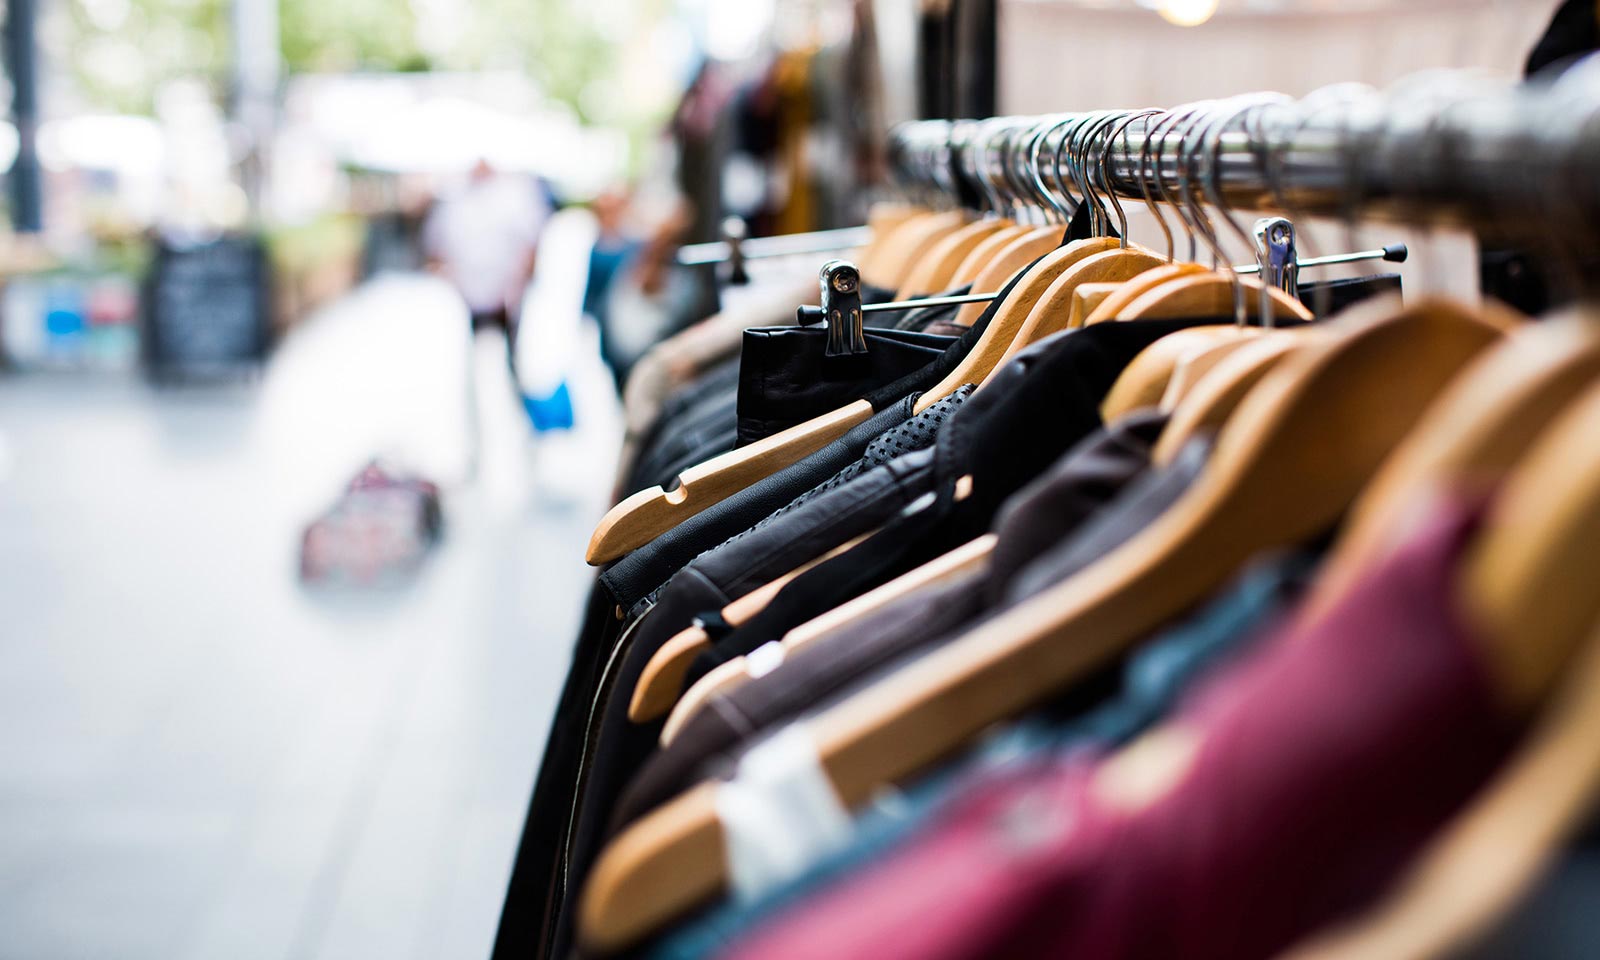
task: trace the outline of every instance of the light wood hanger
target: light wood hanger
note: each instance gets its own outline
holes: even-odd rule
[[[1489,604],[1504,605],[1494,619],[1514,626],[1512,633],[1484,634],[1498,648],[1491,660],[1531,658],[1533,668],[1508,670],[1509,706],[1526,710],[1559,672],[1568,675],[1512,762],[1416,863],[1380,907],[1295,949],[1286,960],[1340,960],[1444,957],[1478,937],[1527,890],[1539,870],[1600,800],[1600,624],[1593,588],[1561,572],[1570,544],[1595,535],[1600,494],[1595,436],[1600,436],[1600,330],[1589,320],[1570,318],[1519,329],[1488,355],[1476,361],[1431,409],[1418,432],[1389,460],[1354,510],[1302,616],[1319,617],[1329,606],[1328,595],[1352,580],[1357,564],[1380,555],[1401,535],[1385,528],[1403,523],[1415,504],[1437,490],[1483,492],[1510,473],[1485,529],[1469,551],[1461,594],[1472,609],[1473,578],[1498,576],[1493,551],[1507,549],[1506,567],[1525,571],[1507,588],[1488,586]],[[1541,623],[1552,591],[1577,595],[1557,598],[1557,628],[1545,635],[1554,649],[1534,659],[1519,625],[1524,616]],[[1586,622],[1589,631],[1570,667],[1564,665],[1564,652]],[[1538,550],[1522,543],[1526,537],[1548,537]],[[1556,570],[1554,582],[1541,579],[1543,570]]]
[[[644,668],[632,694],[629,707],[629,719],[636,723],[644,723],[658,718],[668,712],[676,702],[684,680],[695,659],[713,646],[711,639],[703,627],[691,626],[670,638],[652,656]],[[721,609],[721,617],[731,627],[741,626],[763,610],[772,599],[792,580],[826,560],[844,553],[869,537],[869,533],[860,535],[818,557],[734,600]]]
[[[1189,441],[1204,432],[1219,430],[1249,394],[1267,375],[1301,348],[1323,335],[1321,331],[1307,331],[1258,338],[1241,346],[1196,384],[1184,403],[1176,407],[1152,450],[1152,463],[1159,465],[1169,465]]]
[[[914,265],[916,255],[926,252],[931,243],[964,225],[972,217],[966,210],[950,210],[909,221],[884,239],[882,247],[874,259],[877,272],[873,277],[862,276],[864,281],[888,289],[898,289]]]
[[[985,534],[815,618],[790,630],[779,642],[787,655],[830,633],[862,620],[891,603],[987,565],[997,542],[995,534]],[[739,657],[710,671],[688,690],[673,709],[662,732],[661,743],[668,744],[678,731],[712,696],[730,691],[749,679],[747,658]]]
[[[1174,373],[1185,361],[1219,345],[1247,343],[1263,333],[1262,328],[1235,324],[1218,324],[1176,331],[1157,340],[1139,353],[1113,383],[1101,407],[1102,420],[1110,422],[1140,408],[1158,406]]]
[[[972,294],[998,292],[1018,273],[1034,261],[1060,246],[1063,229],[1059,224],[1034,228],[1009,242],[988,261],[971,281]],[[971,327],[988,307],[984,302],[963,303],[953,321],[962,326]]]
[[[1234,352],[1252,342],[1254,338],[1241,338],[1219,342],[1181,359],[1173,371],[1166,390],[1159,403],[1160,408],[1169,412],[1175,410],[1192,391],[1195,385],[1222,361]],[[1284,331],[1262,331],[1263,335],[1275,335]]]
[[[1212,271],[1178,277],[1145,292],[1116,315],[1119,320],[1176,318],[1230,314],[1235,310],[1235,284],[1244,288],[1244,304],[1250,316],[1259,316],[1259,295],[1263,287],[1261,281],[1253,278],[1238,278]],[[1268,286],[1267,291],[1273,302],[1276,316],[1309,322],[1314,318],[1308,307],[1278,288]]]
[[[1192,262],[1167,262],[1125,282],[1117,291],[1110,294],[1091,312],[1084,319],[1082,325],[1086,326],[1117,319],[1123,310],[1145,292],[1173,279],[1193,274],[1208,272],[1207,268]]]
[[[889,240],[902,230],[909,230],[915,224],[934,216],[940,212],[928,208],[907,206],[901,211],[906,215],[887,217],[881,224],[872,222],[869,213],[869,224],[873,229],[868,243],[858,252],[856,262],[864,277],[882,275],[881,264],[885,250],[890,249]],[[869,266],[872,272],[866,271]]]
[[[1365,325],[1342,324],[1335,338],[1308,348],[1258,386],[1223,433],[1204,472],[1178,502],[1136,537],[1091,566],[816,716],[807,725],[823,768],[844,804],[857,806],[884,785],[914,774],[991,725],[1051,695],[1205,596],[1260,549],[1298,542],[1336,520],[1383,457],[1414,424],[1423,407],[1468,359],[1500,335],[1496,327],[1421,308]],[[725,880],[724,840],[716,812],[716,784],[704,783],[648,815],[623,833],[599,858],[580,903],[579,924],[582,941],[596,948],[620,948],[721,889]]]
[[[876,262],[882,239],[914,217],[930,213],[926,208],[910,204],[891,202],[876,202],[870,207],[867,219],[871,239],[857,254],[856,264],[865,277],[877,275]]]
[[[1501,344],[1474,361],[1429,410],[1417,431],[1386,461],[1346,519],[1337,548],[1324,562],[1316,586],[1302,604],[1308,616],[1315,616],[1335,602],[1362,571],[1379,562],[1389,546],[1405,536],[1416,512],[1411,507],[1418,493],[1445,487],[1468,494],[1488,494],[1511,471],[1546,427],[1600,376],[1600,324],[1587,317],[1564,317],[1518,327],[1513,317],[1497,317],[1511,331]]]
[[[1026,323],[1039,299],[1047,293],[1050,285],[1075,264],[1098,255],[1118,253],[1104,250],[1106,243],[1117,243],[1107,238],[1092,238],[1072,243],[1026,258],[1022,269],[1035,259],[1039,261],[1020,279],[1007,297],[996,309],[983,333],[970,351],[946,377],[917,400],[913,408],[918,414],[965,384],[981,384],[999,366]],[[1020,238],[1001,256],[1016,258],[1018,249],[1033,251],[1039,247],[1040,236]],[[1059,228],[1051,228],[1051,243]]]
[[[1068,328],[1078,328],[1084,326],[1086,318],[1109,296],[1122,287],[1123,283],[1088,283],[1079,285],[1073,292],[1069,312]]]
[[[984,239],[1012,225],[1008,220],[990,218],[973,221],[943,237],[923,256],[919,258],[895,295],[895,300],[907,300],[931,295],[951,288],[950,282],[963,261]]]
[[[1011,224],[982,239],[963,259],[947,283],[947,289],[970,285],[982,271],[984,266],[993,261],[996,255],[1008,245],[1037,228],[1024,224]]]
[[[1031,307],[1024,322],[996,367],[1003,366],[1025,347],[1067,328],[1068,312],[1067,306],[1074,290],[1085,283],[1126,281],[1166,262],[1148,249],[1133,244],[1125,248],[1112,238],[1103,238],[1103,247],[1099,252],[1080,258],[1056,276]]]
[[[645,544],[680,523],[771,474],[803,459],[871,417],[874,411],[867,400],[857,400],[837,410],[683,470],[671,491],[658,486],[631,494],[608,511],[592,535],[585,557],[594,566],[612,561]],[[919,397],[914,408],[918,414],[966,383],[979,383],[989,374],[1004,353],[1022,318],[1011,324],[1012,311],[1003,323],[990,323],[972,350],[945,379]],[[1005,245],[998,256],[1009,261],[1021,260],[1020,269],[1049,250],[1040,250],[1042,239],[1058,237],[1061,227],[1036,228]],[[1014,269],[1005,273],[1008,282]]]
[[[594,566],[609,562],[649,542],[684,521],[771,474],[797,462],[839,438],[874,414],[871,404],[864,399],[683,470],[671,491],[657,485],[634,493],[611,508],[596,527],[586,551],[586,561]]]

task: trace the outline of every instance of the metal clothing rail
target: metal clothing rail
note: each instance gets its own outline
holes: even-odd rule
[[[1576,66],[1552,85],[1511,87],[1489,84],[1476,74],[1434,73],[1404,81],[1385,92],[1349,84],[1321,90],[1297,101],[1276,94],[1256,94],[1159,110],[1113,111],[967,121],[917,121],[897,126],[890,137],[897,176],[910,193],[933,199],[966,196],[981,206],[1015,215],[1043,209],[1064,216],[1092,197],[1096,216],[1108,217],[1105,201],[1151,201],[1177,207],[1184,224],[1204,232],[1221,228],[1202,207],[1269,210],[1291,216],[1324,215],[1414,223],[1466,225],[1483,233],[1541,233],[1558,240],[1600,238],[1600,54]]]
[[[864,245],[871,237],[871,229],[865,225],[827,230],[745,239],[722,240],[682,246],[678,251],[677,262],[682,265],[700,265],[726,262],[734,258],[736,244],[738,255],[744,259],[761,259],[803,254],[844,250]]]

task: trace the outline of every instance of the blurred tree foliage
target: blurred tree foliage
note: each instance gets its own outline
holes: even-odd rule
[[[620,30],[604,25],[588,3],[570,0],[279,0],[281,51],[290,72],[465,70],[503,68],[526,70],[555,100],[565,103],[587,120],[583,91],[615,68]],[[230,0],[68,0],[65,27],[55,38],[83,96],[99,109],[148,114],[162,84],[181,77],[206,79],[220,99],[226,93],[229,58]]]

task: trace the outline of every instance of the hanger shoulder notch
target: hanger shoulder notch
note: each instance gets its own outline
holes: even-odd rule
[[[875,413],[868,402],[860,399],[837,410],[696,465],[681,473],[676,486],[670,491],[658,486],[634,493],[609,510],[592,535],[585,555],[592,566],[610,562],[644,545],[690,517],[748,487],[752,483],[793,464],[826,446]]]

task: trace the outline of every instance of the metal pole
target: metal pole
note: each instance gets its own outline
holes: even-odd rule
[[[7,0],[4,32],[5,56],[13,89],[12,112],[18,135],[18,150],[9,180],[13,227],[17,232],[36,233],[42,229],[42,176],[37,151],[38,109],[36,46],[35,42],[36,0]]]

